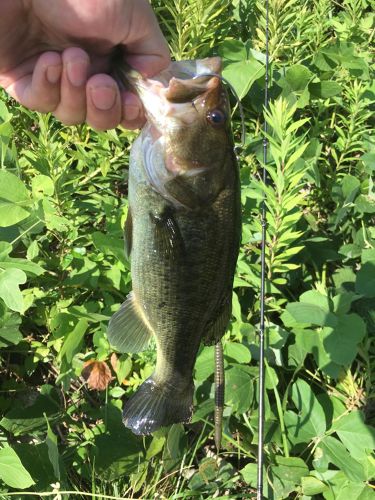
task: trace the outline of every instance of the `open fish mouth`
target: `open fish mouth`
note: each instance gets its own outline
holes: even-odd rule
[[[154,79],[144,79],[135,73],[130,74],[130,79],[138,94],[144,106],[148,119],[157,130],[155,137],[165,134],[169,129],[182,124],[186,126],[193,125],[196,119],[196,113],[191,112],[197,98],[206,95],[214,94],[220,85],[221,61],[220,57],[214,57],[195,61],[188,60],[172,62],[168,68],[162,72]]]

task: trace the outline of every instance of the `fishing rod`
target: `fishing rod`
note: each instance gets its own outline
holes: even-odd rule
[[[266,264],[266,232],[267,226],[265,193],[263,193],[263,197],[261,205],[261,225],[262,229],[261,240],[261,276],[260,299],[260,317],[259,340],[259,375],[258,398],[259,403],[258,412],[258,427],[257,482],[257,500],[263,500],[263,475],[264,453],[264,416],[265,386],[264,340],[265,334],[265,286]],[[267,112],[269,104],[269,0],[266,0],[266,25],[265,29],[266,45],[265,91],[264,108]],[[263,184],[267,185],[267,173],[266,169],[268,148],[267,133],[267,122],[265,118],[263,130],[263,159],[262,176]]]

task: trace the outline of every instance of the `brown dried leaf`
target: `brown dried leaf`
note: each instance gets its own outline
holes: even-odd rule
[[[89,360],[84,363],[84,367],[82,373],[83,378],[87,381],[89,388],[99,390],[105,390],[108,386],[112,378],[110,369],[107,364],[103,361]]]
[[[118,358],[116,354],[114,353],[112,353],[110,360],[111,365],[114,371],[116,372],[118,364]]]

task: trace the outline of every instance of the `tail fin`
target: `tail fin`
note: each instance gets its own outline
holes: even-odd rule
[[[151,377],[142,384],[138,390],[125,404],[123,410],[123,421],[124,425],[132,430],[132,432],[138,435],[147,435],[162,427],[181,422],[186,423],[190,421],[192,415],[193,405],[193,397],[194,387],[192,382],[184,390],[180,391],[175,387],[171,387],[167,385],[158,385]]]

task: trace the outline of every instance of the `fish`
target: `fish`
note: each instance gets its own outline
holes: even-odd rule
[[[123,409],[123,424],[138,435],[148,435],[160,428],[177,423],[188,423],[192,418],[194,389],[193,371],[200,345],[218,345],[227,328],[231,317],[233,281],[241,236],[241,215],[239,170],[235,153],[231,125],[231,114],[228,96],[221,77],[221,58],[214,57],[193,61],[173,61],[168,68],[152,79],[146,79],[134,71],[127,70],[124,78],[141,99],[148,120],[131,147],[129,163],[128,212],[124,233],[126,253],[130,260],[132,281],[132,290],[110,321],[107,334],[111,345],[121,352],[134,353],[147,349],[151,338],[155,339],[157,355],[154,372],[125,403]]]

